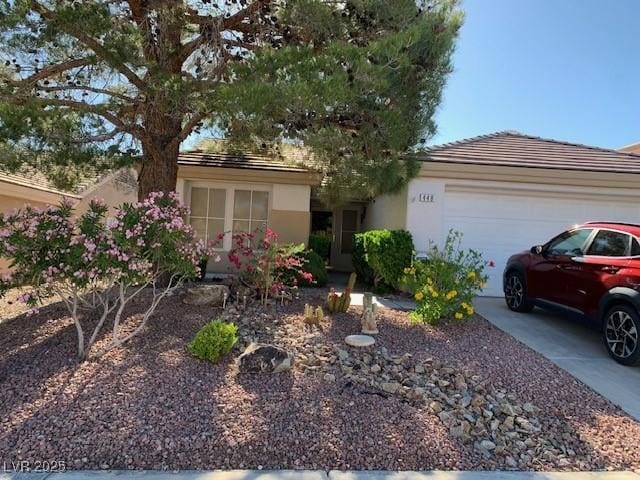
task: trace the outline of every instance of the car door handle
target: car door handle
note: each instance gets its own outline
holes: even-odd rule
[[[602,268],[601,266],[601,271],[608,273],[614,274],[618,272],[620,269],[620,267],[612,266],[603,266]]]
[[[557,264],[555,268],[557,269],[566,270],[580,270],[583,268],[579,265],[571,264]]]

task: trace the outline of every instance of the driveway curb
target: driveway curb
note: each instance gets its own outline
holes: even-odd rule
[[[508,471],[431,471],[417,472],[359,471],[348,472],[329,471],[329,480],[640,480],[640,476],[630,471],[624,472],[542,472]]]
[[[109,470],[105,471],[78,470],[61,473],[36,473],[0,472],[0,480],[130,480],[300,480],[640,480],[640,475],[630,471],[570,472],[487,471],[423,471],[419,472],[405,471],[358,471],[286,470],[260,470],[164,471]]]
[[[159,471],[146,470],[142,471],[130,470],[72,470],[72,471],[53,473],[0,473],[0,480],[101,480],[328,480],[327,472],[320,470],[213,470],[209,471],[201,470]]]

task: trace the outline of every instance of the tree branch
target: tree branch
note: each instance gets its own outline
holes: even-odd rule
[[[61,29],[71,36],[75,38],[82,43],[111,66],[117,70],[129,80],[134,85],[141,90],[146,90],[146,83],[139,77],[128,67],[123,63],[117,60],[111,52],[95,39],[81,31],[63,22],[57,22]],[[31,4],[33,9],[37,12],[44,18],[55,23],[56,17],[54,13],[36,0],[32,0]]]
[[[37,85],[33,87],[40,91],[48,92],[52,92],[72,90],[77,90],[90,92],[100,94],[107,95],[116,98],[118,98],[124,101],[132,103],[137,103],[138,101],[136,99],[120,93],[111,91],[111,90],[87,86],[41,86]]]
[[[68,107],[72,109],[94,114],[102,117],[111,123],[120,130],[131,134],[138,137],[144,135],[144,130],[139,126],[124,123],[118,116],[99,106],[68,99],[47,98],[39,97],[30,97],[27,99],[17,96],[0,96],[0,100],[17,105],[23,105],[31,102],[45,106],[51,106]]]
[[[187,121],[178,135],[178,136],[173,139],[171,143],[172,145],[176,143],[179,145],[182,141],[186,139],[193,130],[205,117],[206,113],[202,112],[194,113],[191,118]]]
[[[48,66],[31,75],[30,76],[18,81],[11,81],[10,83],[17,85],[32,85],[39,81],[59,74],[71,69],[91,65],[93,62],[88,58],[80,58],[78,59],[71,59],[64,62]]]

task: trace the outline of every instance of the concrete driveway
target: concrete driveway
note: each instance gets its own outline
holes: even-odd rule
[[[640,422],[640,367],[626,367],[618,364],[609,357],[602,342],[599,331],[594,327],[571,318],[537,308],[531,313],[523,314],[510,311],[502,298],[478,297],[475,303],[477,312],[499,328],[541,354],[620,407]]]

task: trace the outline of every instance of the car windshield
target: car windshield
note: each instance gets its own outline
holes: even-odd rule
[[[579,229],[566,232],[564,233],[550,242],[547,247],[546,252],[550,255],[570,255],[572,256],[584,254],[583,248],[588,238],[593,231],[593,229]]]

